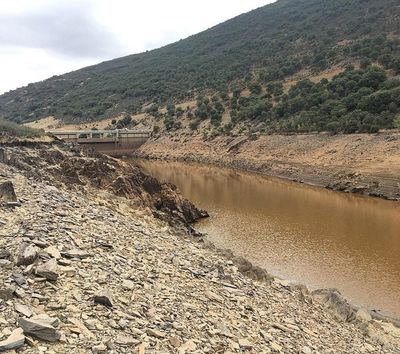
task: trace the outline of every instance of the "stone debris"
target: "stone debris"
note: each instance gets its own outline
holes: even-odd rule
[[[38,338],[47,341],[51,342],[55,342],[60,340],[61,335],[52,325],[55,321],[48,317],[34,317],[32,318],[22,318],[18,319],[18,325],[22,328],[24,333]]]
[[[112,307],[113,305],[111,295],[109,291],[104,289],[103,289],[99,291],[93,296],[93,299],[94,303],[100,304],[105,306],[108,307]]]
[[[6,181],[4,182],[0,182],[0,202],[7,203],[17,203],[18,201],[16,194],[14,190],[14,186],[12,182],[10,181]]]
[[[318,301],[322,303],[329,309],[340,319],[346,322],[350,322],[354,320],[356,316],[354,310],[347,301],[340,293],[337,289],[320,289],[312,292],[312,296]]]
[[[46,279],[50,281],[55,281],[59,278],[57,263],[55,259],[52,259],[41,265],[36,268],[36,275],[37,275]]]
[[[372,320],[372,317],[368,310],[367,310],[364,308],[360,308],[356,313],[355,317],[356,317],[357,320],[362,321],[368,322]]]
[[[24,265],[26,266],[31,264],[35,262],[38,256],[38,249],[35,245],[31,244],[23,243],[20,247],[18,252],[17,265]]]
[[[240,258],[233,258],[226,252],[219,252],[202,241],[202,237],[189,237],[184,214],[193,219],[197,213],[176,206],[173,191],[151,179],[146,180],[144,189],[142,172],[129,167],[130,174],[126,175],[119,161],[85,154],[73,146],[66,147],[61,143],[55,147],[48,146],[22,149],[8,147],[8,153],[20,166],[0,164],[1,168],[24,199],[20,208],[0,207],[0,218],[7,221],[0,228],[0,259],[9,262],[0,268],[0,349],[13,348],[24,353],[220,353],[304,353],[399,353],[400,341],[398,327],[368,317],[361,311],[355,312],[339,293],[332,291],[321,291],[311,294],[282,280],[275,280],[265,271]]]
[[[166,337],[166,334],[158,330],[149,328],[149,329],[146,330],[146,333],[150,336],[157,338],[161,338],[161,339]]]
[[[11,253],[8,250],[4,249],[0,249],[0,259],[9,259],[11,257]]]
[[[61,254],[59,250],[54,246],[48,246],[44,251],[50,255],[53,258],[57,259],[57,260],[61,258]]]
[[[239,339],[238,343],[240,348],[246,350],[252,349],[253,347],[253,345],[249,340],[245,339]]]
[[[0,352],[10,350],[17,349],[23,346],[25,342],[25,336],[23,335],[23,331],[21,328],[17,328],[10,334],[8,338],[2,341],[0,341]]]
[[[31,317],[33,314],[31,310],[26,306],[18,303],[16,303],[15,306],[15,311],[16,311],[26,317]]]

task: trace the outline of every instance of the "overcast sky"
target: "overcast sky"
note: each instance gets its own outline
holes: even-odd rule
[[[53,75],[64,73],[109,59],[153,49],[199,32],[235,16],[274,1],[271,0],[96,0],[0,0],[0,93],[23,86],[29,83],[45,79]]]

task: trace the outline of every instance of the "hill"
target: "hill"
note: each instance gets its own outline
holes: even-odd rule
[[[237,17],[201,33],[159,49],[106,62],[30,85],[0,96],[0,116],[19,122],[32,121],[52,115],[69,123],[79,123],[117,116],[121,114],[130,116],[144,111],[153,116],[160,129],[181,129],[184,117],[188,120],[187,126],[194,132],[206,120],[213,134],[240,132],[301,132],[305,131],[362,132],[374,132],[381,128],[400,127],[400,6],[397,0],[282,0]],[[197,104],[184,110],[175,108],[177,103],[197,99]],[[159,110],[160,106],[168,106],[166,111]]]

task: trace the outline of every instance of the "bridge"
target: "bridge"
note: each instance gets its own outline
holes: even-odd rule
[[[94,130],[82,131],[84,130],[76,131],[50,131],[51,134],[63,140],[73,142],[95,150],[108,155],[116,157],[127,156],[131,155],[136,149],[147,141],[153,131],[149,130],[136,130],[118,129],[116,130]]]

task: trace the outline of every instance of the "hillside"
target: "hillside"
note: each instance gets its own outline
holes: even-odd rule
[[[350,133],[359,132],[374,132],[382,128],[400,127],[400,6],[397,0],[338,0],[334,1],[316,0],[282,0],[237,17],[201,33],[162,48],[144,53],[116,59],[27,86],[0,96],[0,116],[19,122],[34,121],[51,115],[68,123],[81,123],[113,117],[123,114],[128,116],[146,112],[153,117],[158,129],[172,130],[181,128],[185,117],[190,131],[196,131],[203,121],[208,121],[210,134],[230,134],[234,132],[283,132],[329,131]],[[175,108],[176,103],[196,99],[198,103],[184,110]],[[159,110],[163,106],[168,106],[166,110]]]

